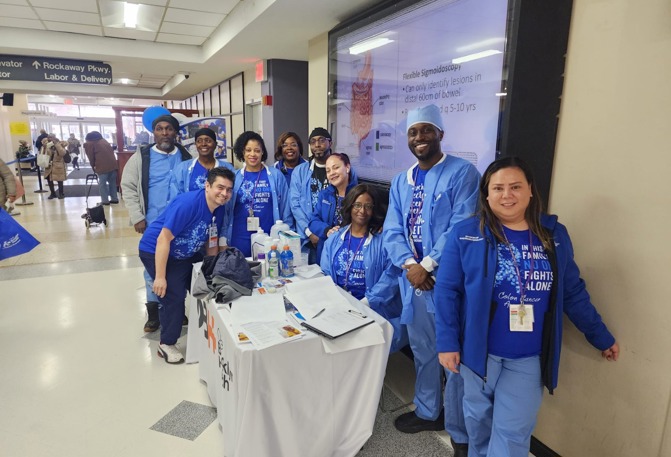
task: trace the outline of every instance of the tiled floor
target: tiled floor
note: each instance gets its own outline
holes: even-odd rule
[[[0,455],[12,457],[66,457],[223,455],[222,434],[215,420],[201,423],[202,434],[190,429],[187,439],[169,434],[174,421],[197,410],[211,416],[210,404],[204,384],[199,381],[197,365],[170,366],[156,356],[156,340],[145,337],[142,327],[145,320],[143,280],[137,254],[138,236],[128,224],[128,214],[123,204],[106,207],[108,226],[85,228],[81,215],[85,208],[84,198],[73,197],[62,200],[47,200],[47,194],[32,193],[37,186],[35,177],[25,177],[27,199],[35,204],[16,208],[22,213],[15,219],[43,243],[30,253],[0,262],[0,411]],[[411,362],[403,356],[391,358],[387,384],[405,400],[412,395],[413,372]]]

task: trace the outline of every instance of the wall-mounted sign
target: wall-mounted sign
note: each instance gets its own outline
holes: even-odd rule
[[[0,80],[52,82],[83,84],[112,85],[112,70],[110,65],[102,62],[29,56],[4,55],[0,54]]]

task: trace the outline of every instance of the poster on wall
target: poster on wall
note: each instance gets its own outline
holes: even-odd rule
[[[503,67],[508,7],[507,2],[488,0],[435,0],[420,2],[372,21],[366,20],[333,32],[330,37],[330,65],[331,85],[329,121],[337,152],[347,152],[360,177],[386,182],[416,162],[407,146],[406,123],[408,110],[433,103],[440,109],[445,130],[442,146],[443,152],[469,160],[482,172],[495,157],[502,91]]]
[[[217,147],[215,151],[215,157],[225,159],[227,158],[226,139],[226,133],[225,118],[221,117],[205,117],[201,118],[188,118],[180,124],[179,137],[180,142],[190,153],[193,157],[197,157],[198,153],[196,148],[194,135],[200,128],[209,128],[214,131],[217,139]]]

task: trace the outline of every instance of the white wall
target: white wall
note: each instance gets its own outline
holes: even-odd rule
[[[15,94],[14,99],[14,105],[10,107],[0,105],[0,158],[7,163],[16,159],[15,154],[19,146],[18,140],[26,140],[30,146],[32,140],[30,133],[23,135],[12,135],[10,129],[10,123],[20,123],[29,127],[29,117],[21,113],[27,109],[27,97],[23,94]]]
[[[669,308],[669,274],[671,270],[671,245],[668,234],[671,221],[671,193],[667,190],[671,168],[671,155],[668,134],[671,117],[671,91],[667,77],[671,74],[671,5],[663,0],[639,2],[632,0],[574,0],[574,6],[550,206],[572,234],[576,257],[594,302],[622,347],[621,360],[615,364],[605,363],[570,323],[564,341],[559,386],[554,397],[546,396],[535,435],[563,456],[671,456],[671,427],[669,415],[671,387],[671,312]]]
[[[308,56],[308,107],[309,113],[308,118],[310,131],[316,127],[322,127],[327,128],[327,103],[328,81],[328,33],[316,37],[309,41]]]

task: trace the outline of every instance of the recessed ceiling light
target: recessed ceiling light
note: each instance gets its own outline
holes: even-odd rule
[[[137,24],[137,20],[139,5],[132,3],[124,2],[124,23],[125,27],[130,28],[136,28]]]
[[[129,84],[129,79],[127,78],[122,78],[119,80],[121,84]]]

